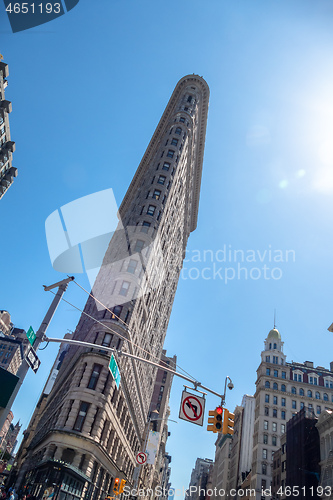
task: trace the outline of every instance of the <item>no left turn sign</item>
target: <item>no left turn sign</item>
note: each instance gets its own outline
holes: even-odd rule
[[[139,452],[136,456],[136,461],[139,465],[143,465],[147,460],[147,454],[143,452]]]
[[[202,426],[204,417],[205,402],[205,398],[203,397],[192,394],[184,390],[182,396],[180,408],[179,417],[180,418],[185,420]]]

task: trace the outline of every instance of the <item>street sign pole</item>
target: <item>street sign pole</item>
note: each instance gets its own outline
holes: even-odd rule
[[[37,352],[39,346],[44,339],[45,333],[60,302],[64,293],[66,290],[69,282],[74,280],[74,277],[70,277],[49,287],[44,287],[45,290],[49,290],[55,286],[58,286],[58,290],[36,334],[35,342],[33,342],[34,346],[34,351]],[[29,365],[24,358],[16,376],[20,378],[5,408],[0,409],[0,429],[2,428],[6,420],[8,414],[19,390],[29,369]]]

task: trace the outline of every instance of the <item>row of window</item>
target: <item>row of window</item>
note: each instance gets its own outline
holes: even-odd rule
[[[277,424],[276,422],[272,422],[272,432],[277,432]],[[264,421],[264,430],[269,430],[269,421],[265,420]],[[281,424],[280,433],[283,434],[285,433],[286,428],[285,424]]]
[[[307,397],[312,397],[310,398],[315,397],[315,399],[323,399],[325,401],[329,401],[329,397],[327,393],[323,393],[323,397],[321,398],[321,395],[319,391],[316,391],[313,396],[313,391],[309,389],[308,389],[306,393]],[[301,396],[305,396],[305,392],[303,388],[299,388],[299,395]],[[285,384],[281,384],[281,389],[279,389],[283,392],[286,392],[286,386]],[[278,384],[274,382],[272,385],[273,390],[278,390]],[[297,391],[296,387],[292,387],[291,389],[291,393],[296,395]],[[270,388],[271,386],[270,382],[269,381],[265,381],[265,388]],[[333,394],[331,397],[332,403],[333,401]],[[265,397],[267,396],[266,394]]]
[[[270,368],[266,368],[266,376],[271,376],[269,375],[273,374],[273,376],[278,378],[279,376],[279,371],[275,369],[273,371],[273,373],[272,373]],[[281,378],[286,379],[286,371],[282,371],[281,374]]]
[[[272,356],[272,363],[275,364],[279,364],[279,360],[278,356]],[[265,360],[267,360],[265,361],[269,363],[271,362],[270,360],[271,358],[269,354],[268,356],[266,356]],[[281,357],[281,365],[285,364],[283,363],[283,359]],[[276,345],[275,343],[274,345]]]
[[[274,408],[273,408],[272,412],[272,416],[276,418],[278,417],[278,410]],[[269,416],[270,413],[269,408],[270,407],[265,407],[264,410],[264,414],[265,416]],[[281,412],[281,419],[284,420],[286,419],[286,413],[283,409]]]
[[[268,444],[268,434],[263,434],[263,444]],[[272,436],[272,444],[273,446],[277,446],[277,436]]]

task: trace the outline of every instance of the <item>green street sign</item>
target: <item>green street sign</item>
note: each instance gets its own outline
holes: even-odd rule
[[[31,326],[30,326],[27,332],[26,333],[28,339],[31,345],[32,347],[36,338],[36,334]]]
[[[113,354],[112,353],[111,358],[109,365],[109,369],[116,383],[117,389],[119,389],[120,381],[121,377],[117,363]]]

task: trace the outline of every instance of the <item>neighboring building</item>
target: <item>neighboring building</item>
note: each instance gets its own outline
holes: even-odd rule
[[[161,361],[162,368],[157,370],[153,393],[150,406],[149,415],[151,420],[147,427],[147,431],[153,431],[158,433],[158,438],[157,451],[155,461],[152,467],[148,464],[141,467],[141,471],[140,479],[142,485],[155,491],[157,486],[162,486],[167,489],[171,470],[169,466],[171,462],[171,458],[166,451],[166,443],[170,433],[168,430],[168,420],[170,413],[169,406],[168,406],[173,377],[171,373],[164,370],[162,366],[167,366],[176,371],[177,356],[167,358],[165,349],[163,351]]]
[[[5,423],[0,431],[0,459],[6,450],[8,454],[12,454],[14,450],[17,443],[17,437],[21,428],[19,422],[14,426],[12,422],[14,417],[12,411],[10,411],[6,419]]]
[[[262,488],[267,488],[271,486],[273,473],[273,454],[280,446],[280,438],[286,431],[286,424],[297,412],[306,407],[317,415],[328,408],[333,408],[333,366],[331,362],[331,371],[319,366],[315,368],[310,360],[303,363],[291,362],[286,362],[286,357],[283,352],[283,344],[280,333],[275,328],[269,332],[265,342],[265,349],[261,354],[261,362],[257,371],[257,375],[255,399],[255,415],[251,488],[256,489],[256,500],[260,500]]]
[[[24,482],[31,493],[40,499],[47,484],[56,484],[54,497],[62,496],[71,488],[74,499],[85,497],[94,500],[107,496],[112,490],[115,478],[125,479],[132,487],[136,453],[142,449],[157,369],[152,366],[121,356],[116,355],[121,375],[119,390],[109,370],[110,354],[102,347],[110,347],[152,359],[160,359],[173,302],[190,232],[196,228],[208,107],[209,89],[205,81],[199,76],[189,74],[178,82],[120,207],[119,212],[121,220],[112,238],[93,288],[72,338],[100,345],[100,350],[74,346],[69,348],[40,417],[26,457]]]
[[[241,406],[237,406],[234,412],[235,416],[234,433],[232,437],[232,443],[230,455],[230,462],[229,483],[228,490],[240,488],[245,479],[251,470],[252,463],[253,441],[254,422],[255,400],[254,396],[244,394]]]
[[[302,408],[292,419],[287,422],[286,451],[286,486],[290,487],[292,492],[299,490],[299,496],[306,499],[316,499],[320,498],[317,494],[317,488],[320,476],[320,451],[319,434],[316,425],[318,419],[315,415],[313,409]]]
[[[15,150],[15,143],[11,140],[10,133],[9,120],[8,116],[12,109],[11,101],[5,100],[5,90],[8,84],[7,79],[9,73],[8,69],[8,65],[0,61],[0,200],[13,182],[13,178],[17,176],[17,169],[12,166],[12,154]]]
[[[324,492],[323,498],[328,500],[333,499],[333,410],[327,410],[322,412],[318,419],[316,426],[319,432],[320,448],[320,466],[321,470],[320,479],[320,487],[322,487]]]
[[[230,455],[232,447],[232,435],[224,435],[220,433],[217,438],[215,445],[215,459],[213,469],[211,476],[211,488],[213,489],[217,488],[217,497],[219,498],[228,498],[229,484]],[[223,490],[227,495],[224,497]]]
[[[192,471],[191,477],[189,485],[189,494],[188,498],[192,500],[204,500],[206,496],[206,492],[208,480],[213,466],[214,464],[213,460],[205,458],[206,459],[197,458],[194,469]]]

